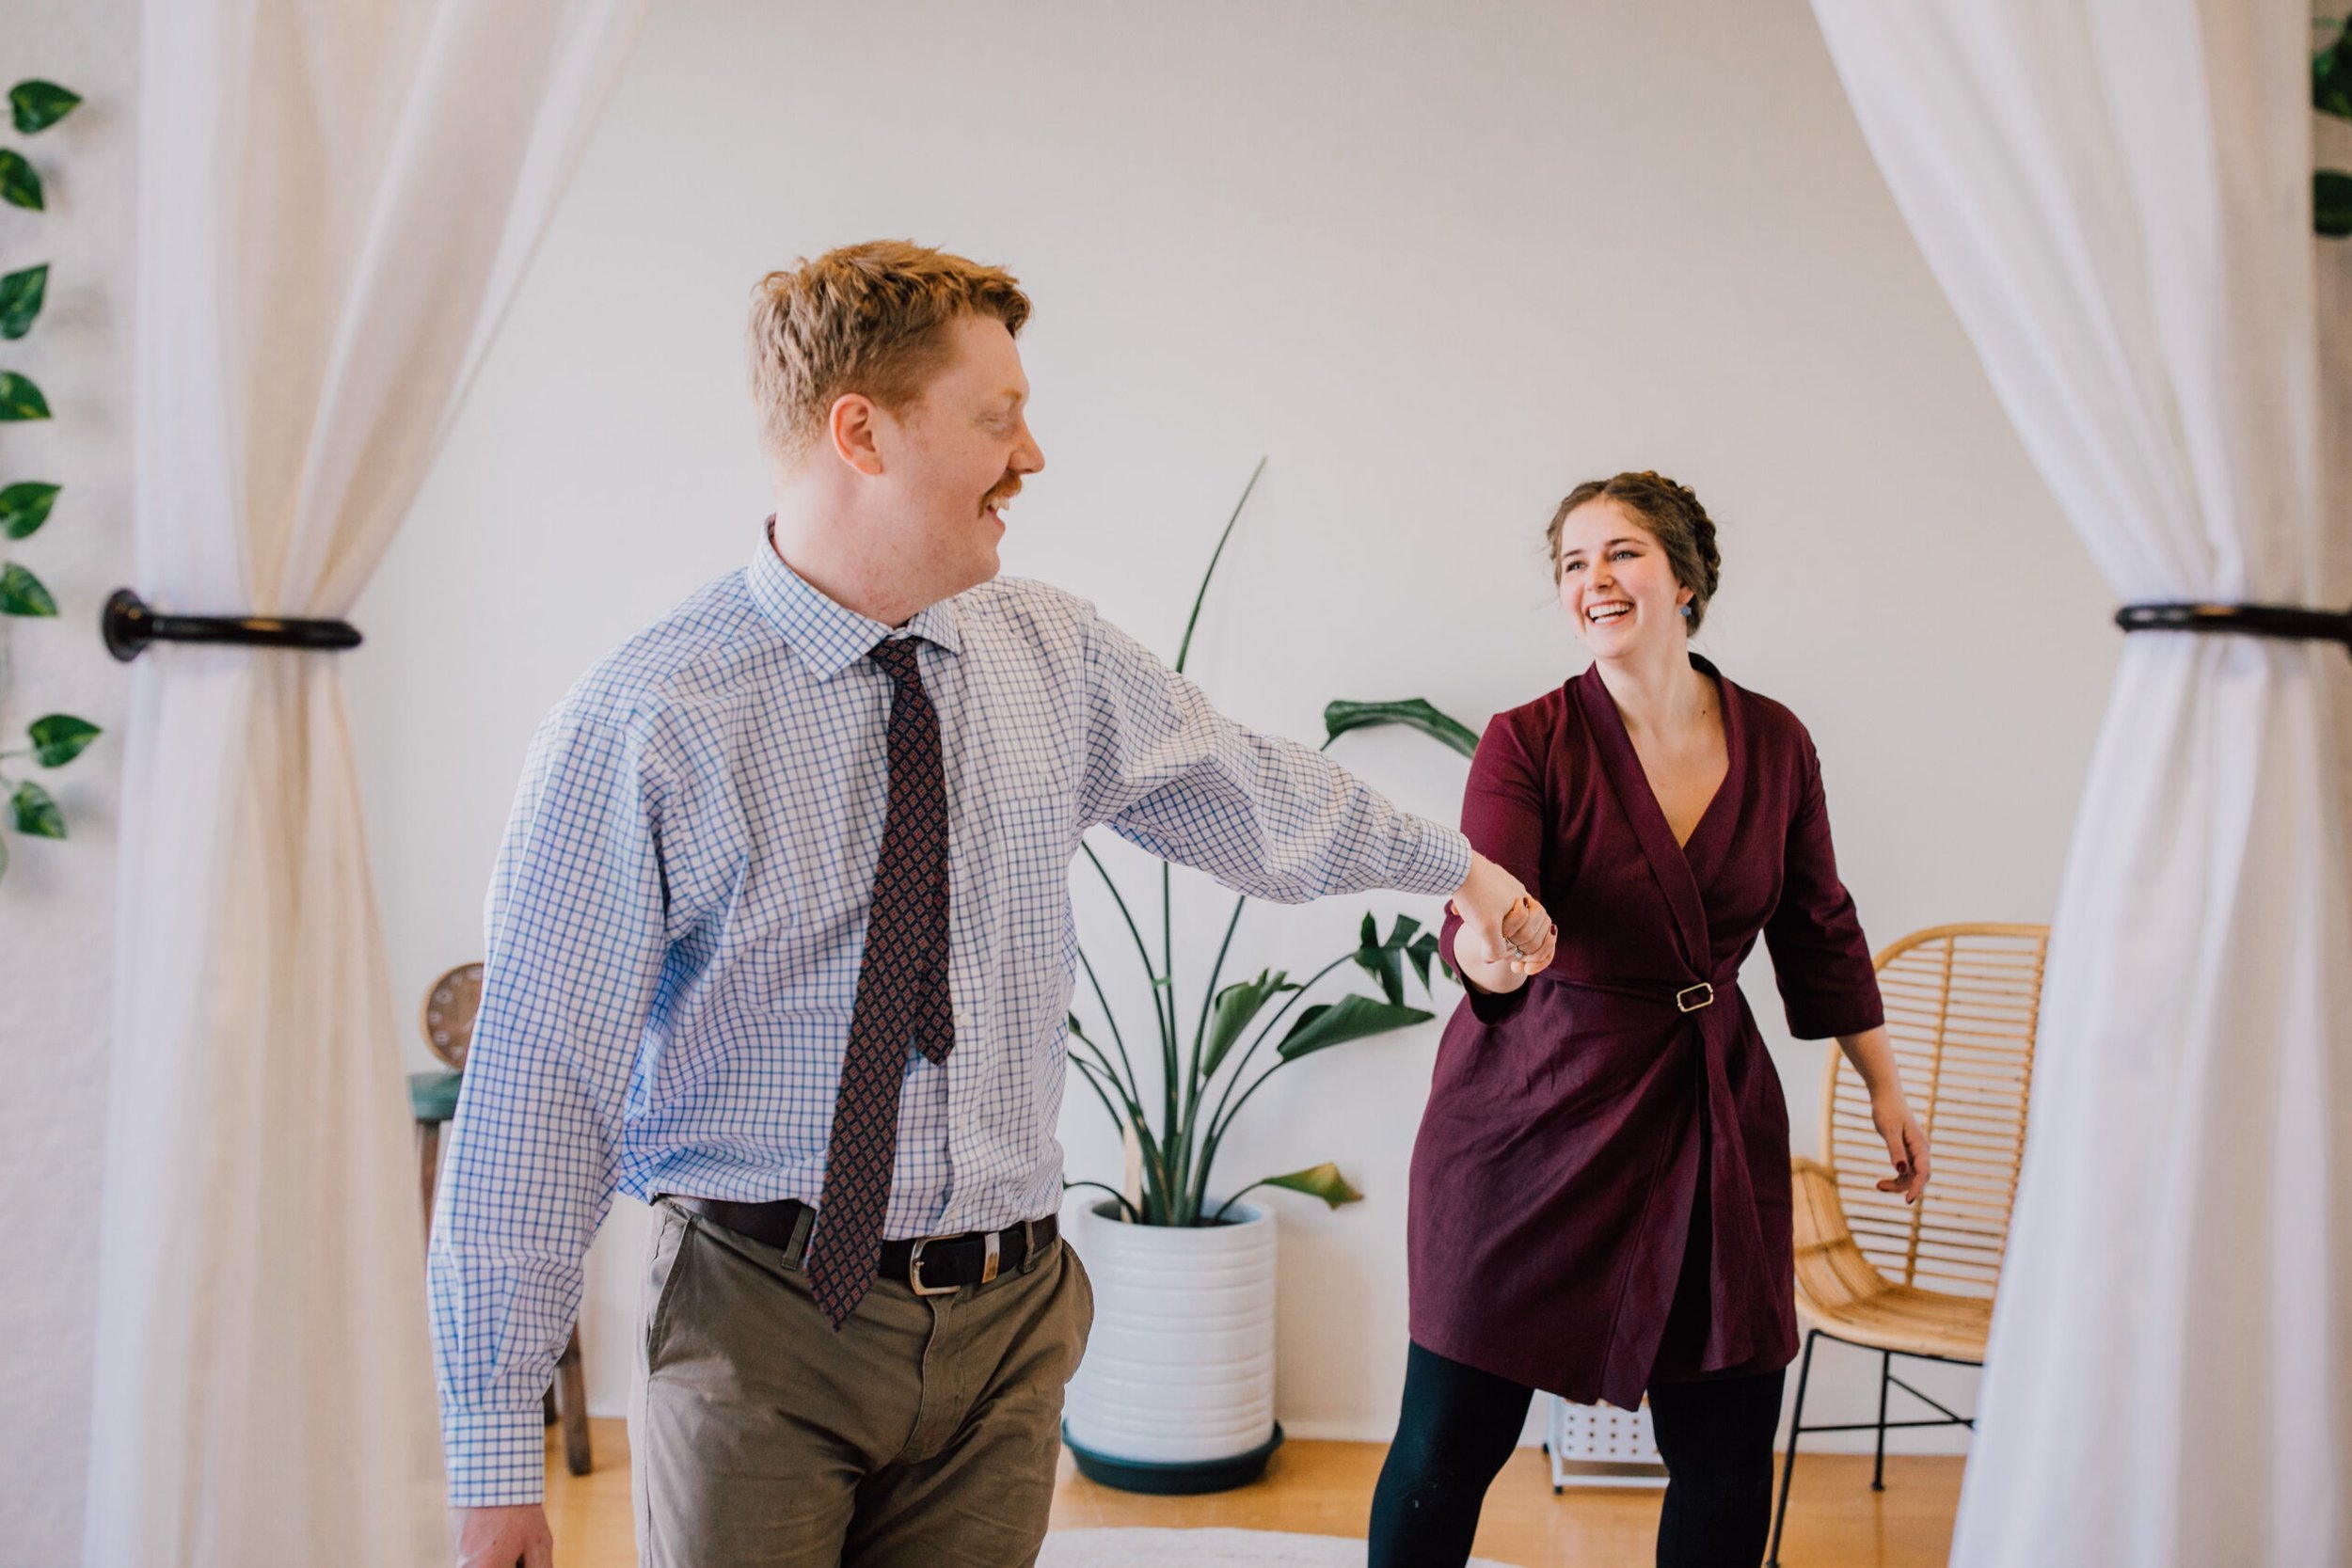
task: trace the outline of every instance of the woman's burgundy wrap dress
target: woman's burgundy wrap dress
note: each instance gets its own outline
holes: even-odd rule
[[[1817,756],[1804,729],[1786,707],[1736,687],[1693,656],[1721,688],[1729,771],[1686,846],[1677,846],[1597,671],[1490,721],[1474,757],[1461,824],[1471,844],[1534,891],[1560,928],[1555,961],[1510,995],[1470,994],[1446,1027],[1413,1159],[1409,1225],[1410,1336],[1427,1350],[1533,1387],[1632,1409],[1649,1383],[1764,1372],[1787,1366],[1795,1354],[1788,1126],[1780,1083],[1735,977],[1760,933],[1768,943],[1792,1032],[1807,1039],[1866,1031],[1883,1021],[1869,950],[1835,863]],[[1459,920],[1449,917],[1440,939],[1450,961]]]

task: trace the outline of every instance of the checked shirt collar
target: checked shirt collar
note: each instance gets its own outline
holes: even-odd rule
[[[756,607],[818,678],[828,680],[862,661],[876,643],[897,635],[897,629],[837,604],[793,571],[778,554],[764,532],[747,574],[749,590]],[[952,599],[929,606],[910,620],[905,630],[953,656],[961,653],[960,619]]]

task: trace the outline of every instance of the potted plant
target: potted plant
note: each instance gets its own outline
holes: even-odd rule
[[[1273,1416],[1275,1220],[1271,1206],[1238,1201],[1260,1188],[1289,1188],[1338,1207],[1362,1197],[1331,1162],[1254,1180],[1220,1194],[1213,1184],[1216,1156],[1235,1119],[1272,1074],[1312,1054],[1428,1021],[1433,1012],[1406,1004],[1407,968],[1427,996],[1438,941],[1410,916],[1397,915],[1384,939],[1373,913],[1364,914],[1358,944],[1301,981],[1274,968],[1220,987],[1247,897],[1239,897],[1190,1018],[1174,986],[1170,868],[1160,866],[1160,951],[1156,958],[1122,891],[1090,846],[1080,847],[1109,892],[1151,982],[1150,1023],[1136,1038],[1157,1046],[1156,1072],[1142,1072],[1085,947],[1078,956],[1099,1014],[1098,1034],[1073,1014],[1069,1021],[1071,1066],[1120,1132],[1130,1163],[1126,1192],[1092,1180],[1069,1183],[1110,1195],[1077,1214],[1078,1243],[1096,1285],[1096,1317],[1087,1354],[1069,1390],[1064,1436],[1084,1474],[1107,1485],[1168,1494],[1213,1491],[1254,1481],[1282,1436]],[[1477,743],[1473,732],[1420,699],[1391,702],[1334,702],[1326,708],[1326,748],[1349,731],[1393,723],[1417,729],[1467,756]],[[1217,562],[1263,467],[1260,461],[1205,569],[1174,666],[1181,673]],[[1352,965],[1377,987],[1309,1003],[1310,994]]]

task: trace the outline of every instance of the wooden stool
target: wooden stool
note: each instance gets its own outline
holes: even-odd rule
[[[429,987],[421,1016],[427,1045],[448,1069],[410,1074],[408,1083],[418,1136],[421,1196],[429,1243],[435,1207],[442,1128],[454,1115],[480,996],[483,966],[475,962],[448,971]],[[587,1475],[593,1466],[580,1337],[576,1323],[556,1366],[554,1383],[544,1398],[545,1419],[562,1423],[567,1468],[574,1477]]]

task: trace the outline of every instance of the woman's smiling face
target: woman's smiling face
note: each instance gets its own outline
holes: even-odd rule
[[[1558,594],[1579,635],[1597,658],[1620,659],[1663,637],[1687,643],[1681,607],[1692,598],[1692,591],[1679,582],[1664,550],[1638,515],[1613,498],[1597,497],[1568,513],[1560,525]]]

